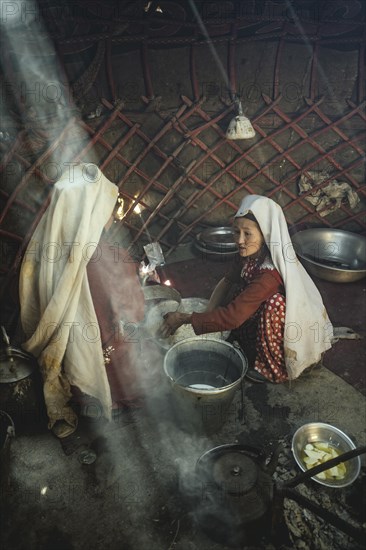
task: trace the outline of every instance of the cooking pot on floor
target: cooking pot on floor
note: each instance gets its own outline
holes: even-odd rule
[[[34,357],[23,350],[19,348],[11,346],[9,339],[4,327],[1,327],[3,342],[0,351],[0,408],[6,412],[14,421],[18,430],[20,426],[25,426],[44,419],[45,415],[45,409],[43,393],[43,386],[37,361]]]
[[[227,444],[213,448],[202,455],[197,461],[193,479],[189,481],[194,487],[192,493],[195,519],[204,532],[214,541],[233,547],[240,547],[260,544],[264,535],[274,541],[284,527],[283,508],[283,498],[290,498],[321,517],[356,540],[361,541],[365,535],[328,510],[322,510],[311,501],[292,489],[300,483],[329,468],[366,452],[366,446],[350,451],[298,475],[281,485],[276,486],[272,478],[281,447],[279,445],[270,452],[246,445],[234,444]],[[186,489],[189,483],[185,481],[186,485],[182,484],[181,489]]]
[[[212,434],[218,431],[226,421],[235,393],[238,389],[242,389],[243,379],[247,370],[247,359],[241,351],[226,341],[213,338],[208,335],[202,335],[180,341],[169,349],[164,358],[164,372],[170,384],[173,407],[176,421],[183,430],[199,434]]]

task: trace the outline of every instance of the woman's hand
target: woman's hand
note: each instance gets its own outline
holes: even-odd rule
[[[163,338],[166,338],[175,333],[178,328],[184,324],[190,324],[191,320],[191,314],[178,312],[170,312],[164,315],[164,321],[160,329],[160,333]]]

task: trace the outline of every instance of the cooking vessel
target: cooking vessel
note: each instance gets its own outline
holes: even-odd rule
[[[206,311],[209,300],[203,298],[193,297],[183,298],[180,305],[179,311],[186,312],[184,313],[201,312]],[[170,345],[169,347],[183,340],[196,337],[193,327],[190,325],[183,325],[178,328],[174,334],[168,338]],[[230,334],[230,331],[221,331],[217,332],[211,332],[206,335],[201,335],[201,338],[214,338],[220,340],[227,340]]]
[[[176,301],[179,305],[181,301],[181,296],[179,292],[175,289],[166,285],[157,284],[153,285],[145,286],[142,289],[144,296],[145,302],[151,302],[155,303],[164,300],[169,300]]]
[[[0,349],[0,407],[13,418],[17,427],[29,423],[30,421],[39,420],[44,417],[44,401],[42,387],[42,383],[37,361],[34,357],[23,350],[11,345],[4,327],[1,328],[3,339],[3,345]]]
[[[295,250],[305,268],[312,274],[322,279],[333,282],[345,283],[358,281],[366,276],[366,238],[360,235],[354,233],[336,229],[324,228],[314,228],[305,230],[292,234],[291,238]]]
[[[342,431],[338,428],[329,424],[318,422],[310,422],[299,427],[294,434],[292,440],[292,451],[294,458],[301,470],[306,471],[307,467],[304,459],[306,455],[304,451],[307,444],[313,444],[322,443],[329,444],[333,449],[337,449],[339,453],[344,453],[356,448],[354,442]],[[314,477],[313,480],[322,485],[334,488],[342,488],[352,484],[356,480],[360,473],[361,467],[361,461],[359,457],[349,461],[345,474],[342,479],[331,479]]]
[[[272,477],[281,447],[277,446],[271,453],[247,445],[227,444],[212,449],[203,454],[197,461],[194,479],[196,485],[195,506],[195,519],[208,536],[218,542],[231,546],[257,545],[265,532],[274,540],[284,522],[283,513],[283,498],[293,499],[345,532],[356,540],[361,541],[365,534],[347,523],[333,513],[322,509],[297,492],[292,488],[322,471],[366,452],[365,446],[343,454],[318,466],[300,474],[281,485],[275,485]]]
[[[169,349],[173,344],[172,337],[164,338],[160,335],[160,329],[164,320],[163,318],[166,313],[171,312],[181,311],[181,303],[174,300],[162,300],[149,308],[145,316],[145,320],[142,328],[147,337],[154,340],[155,343],[164,350]]]
[[[241,387],[248,367],[245,355],[238,349],[228,342],[203,335],[183,340],[172,346],[167,352],[164,359],[164,370],[172,390],[172,400],[177,422],[183,429],[190,432],[210,434],[218,431],[225,422],[235,393]]]
[[[209,228],[199,233],[196,237],[196,241],[200,247],[209,249],[220,252],[230,251],[237,251],[237,247],[234,236],[233,228],[229,227],[216,227],[212,228]]]

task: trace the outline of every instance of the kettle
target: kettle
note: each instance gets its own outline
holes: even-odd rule
[[[44,413],[44,402],[41,378],[37,362],[33,356],[19,348],[12,346],[8,336],[4,327],[1,325],[2,341],[2,345],[0,348],[0,407],[13,418],[18,427],[23,424],[27,424],[32,420],[38,420],[43,419]]]
[[[218,542],[231,546],[255,544],[263,533],[263,529],[270,529],[271,515],[271,504],[273,499],[274,489],[272,475],[276,465],[278,453],[274,452],[269,462],[266,454],[262,451],[250,446],[234,444],[227,444],[213,448],[202,455],[197,462],[195,476],[201,486],[201,494],[195,512],[196,519],[203,530]]]
[[[366,445],[344,453],[324,463],[314,467],[277,486],[272,478],[282,446],[278,444],[271,453],[245,445],[235,444],[226,444],[214,448],[201,455],[196,464],[194,480],[196,485],[195,496],[195,518],[201,528],[211,539],[226,545],[239,547],[259,544],[264,536],[275,541],[278,536],[284,536],[282,527],[284,523],[283,512],[283,498],[289,498],[295,501],[358,541],[364,541],[365,531],[361,532],[330,511],[319,507],[310,500],[292,489],[320,472],[366,452]]]

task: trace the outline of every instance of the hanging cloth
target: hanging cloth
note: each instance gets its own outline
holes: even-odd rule
[[[77,423],[76,415],[68,404],[71,394],[70,385],[75,385],[83,392],[98,399],[107,418],[111,417],[111,396],[105,368],[98,323],[90,292],[86,267],[93,254],[98,251],[98,243],[104,227],[112,214],[118,195],[118,188],[104,176],[97,166],[92,164],[79,164],[70,168],[54,186],[49,206],[41,219],[25,252],[20,274],[21,323],[27,339],[22,347],[37,358],[44,379],[44,393],[50,428],[60,419],[75,427]]]

